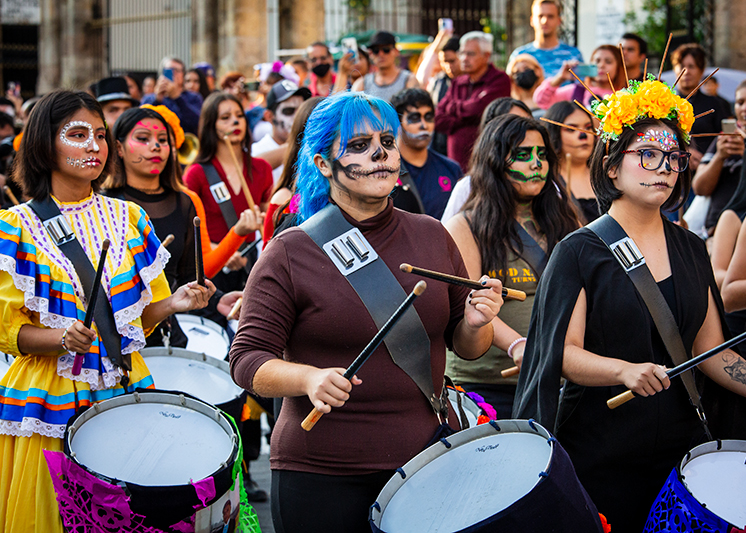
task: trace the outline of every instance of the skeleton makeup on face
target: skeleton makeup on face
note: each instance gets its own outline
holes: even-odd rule
[[[665,151],[675,150],[679,147],[678,140],[674,134],[666,130],[649,129],[646,132],[637,134],[637,142],[643,142],[656,143]]]
[[[74,168],[83,168],[100,164],[100,160],[95,157],[85,158],[85,159],[66,157],[66,163]]]
[[[517,181],[522,182],[545,181],[547,177],[549,169],[547,158],[547,150],[545,146],[520,146],[514,149],[510,162],[510,168],[508,169],[509,177]]]
[[[303,96],[294,96],[278,104],[274,112],[274,117],[272,120],[275,135],[281,142],[286,142],[293,124],[295,116],[299,107],[304,101]]]
[[[60,141],[64,144],[73,148],[86,149],[92,144],[92,146],[94,151],[99,151],[100,147],[96,142],[93,127],[90,123],[83,121],[71,121],[63,127],[60,133]],[[74,141],[67,138],[66,134],[70,129],[77,128],[75,127],[87,128],[89,135],[84,141]]]

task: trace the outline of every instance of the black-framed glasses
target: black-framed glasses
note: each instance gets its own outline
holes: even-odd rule
[[[645,149],[628,150],[621,152],[624,154],[636,153],[640,155],[640,166],[645,169],[651,171],[655,171],[659,169],[666,160],[667,170],[679,173],[684,172],[688,167],[690,157],[691,153],[680,150],[665,151],[653,148],[643,148]]]

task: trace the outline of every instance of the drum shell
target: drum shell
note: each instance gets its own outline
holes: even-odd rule
[[[12,364],[14,360],[13,356],[0,352],[0,379],[2,379],[5,374],[8,370]]]
[[[176,314],[172,315],[178,322],[188,341],[186,349],[190,351],[205,354],[220,360],[227,360],[230,343],[230,339],[226,331],[219,325],[213,321],[200,316],[188,314]]]
[[[129,505],[132,512],[146,517],[142,524],[167,531],[171,526],[189,518],[195,514],[195,510],[204,507],[192,485],[145,486],[108,477],[92,470],[77,460],[69,446],[72,438],[71,429],[77,420],[96,406],[121,399],[121,396],[101,402],[79,412],[68,421],[63,439],[65,456],[90,474],[112,485],[124,486],[130,497]],[[238,437],[234,441],[229,460],[210,476],[214,479],[216,497],[206,502],[208,507],[217,501],[234,485],[233,468],[238,456]],[[212,411],[216,408],[187,394],[149,389],[140,389],[135,393],[146,399],[152,395],[167,395],[178,398],[182,396],[204,405]],[[224,417],[225,422],[230,423],[236,437],[238,433],[237,427]]]
[[[453,533],[472,532],[495,532],[524,533],[528,531],[578,531],[603,533],[603,529],[595,506],[578,480],[568,455],[555,439],[539,425],[525,420],[499,420],[464,430],[445,439],[454,448],[498,431],[524,431],[529,424],[548,439],[552,449],[550,463],[538,482],[530,492],[512,504],[489,517]],[[433,459],[448,453],[449,448],[442,441],[433,445],[414,458],[401,469],[407,477],[402,478],[400,473],[395,474],[379,495],[376,502],[371,508],[369,522],[374,533],[396,533],[396,530],[385,531],[379,528],[388,503],[395,496],[395,492],[407,479],[427,464],[427,454],[434,454]],[[443,509],[451,508],[455,502],[442,501]],[[453,482],[443,478],[443,484]],[[413,501],[411,505],[416,506],[417,502]],[[406,533],[419,533],[411,530]]]

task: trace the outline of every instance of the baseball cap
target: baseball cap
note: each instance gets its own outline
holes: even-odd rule
[[[193,69],[199,70],[207,77],[211,77],[215,78],[215,70],[212,65],[206,62],[198,62],[193,65]]]
[[[388,32],[384,31],[376,32],[368,43],[366,48],[370,49],[375,47],[386,46],[395,46],[396,42],[394,35]]]
[[[304,87],[299,88],[295,83],[289,80],[281,80],[273,85],[270,91],[267,95],[266,100],[268,110],[273,111],[282,102],[294,96],[302,96],[304,100],[306,100],[311,97],[311,92],[308,88]]]

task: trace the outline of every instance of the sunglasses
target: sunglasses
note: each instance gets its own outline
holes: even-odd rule
[[[371,51],[373,55],[378,55],[381,51],[385,54],[389,53],[393,50],[393,46],[386,46],[384,47],[371,47],[370,51]]]

